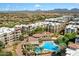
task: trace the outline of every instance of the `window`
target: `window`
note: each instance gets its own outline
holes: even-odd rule
[[[75,32],[75,29],[71,29],[71,32]]]
[[[79,38],[76,38],[75,41],[77,43],[79,43]]]
[[[5,39],[7,39],[6,36]]]
[[[66,29],[66,32],[69,33],[70,32],[70,28]]]
[[[7,36],[5,33],[4,36]]]

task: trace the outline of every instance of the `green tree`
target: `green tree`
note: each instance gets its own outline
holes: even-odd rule
[[[38,38],[39,43],[42,43],[43,41],[41,37],[39,40]]]
[[[25,46],[24,44],[23,53],[25,55],[34,55],[34,48],[35,48],[33,44],[26,44]]]
[[[66,43],[60,43],[59,45],[65,48],[67,46]]]
[[[22,34],[19,38],[20,41],[23,41],[24,40],[24,36]]]
[[[1,40],[0,43],[0,52],[1,50],[1,49],[5,47],[5,46]]]
[[[62,39],[65,43],[69,41],[69,38],[68,38],[64,36]]]
[[[66,37],[70,40],[75,38],[76,37],[76,33],[68,33],[64,35]]]
[[[59,44],[65,42],[61,39],[64,37],[59,37],[56,41],[55,39],[55,43]]]

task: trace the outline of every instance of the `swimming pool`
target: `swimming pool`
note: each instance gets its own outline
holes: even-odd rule
[[[36,53],[40,54],[42,51],[43,50],[51,51],[52,52],[56,52],[60,51],[60,50],[59,46],[54,43],[55,42],[49,41],[47,41],[43,43],[41,47],[37,47],[35,50]]]
[[[48,41],[44,43],[42,47],[45,49],[47,49],[49,51],[53,52],[57,52],[59,50],[59,46],[55,44],[55,43],[51,41]]]

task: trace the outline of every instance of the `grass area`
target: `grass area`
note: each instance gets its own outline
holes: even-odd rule
[[[0,56],[12,56],[12,53],[10,52],[0,51]]]

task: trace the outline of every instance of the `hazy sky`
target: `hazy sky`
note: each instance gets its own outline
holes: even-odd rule
[[[22,10],[35,10],[39,9],[44,10],[50,10],[59,8],[64,9],[62,8],[70,9],[75,8],[79,8],[79,4],[77,3],[0,3],[0,11],[12,11],[17,10],[15,11]]]

